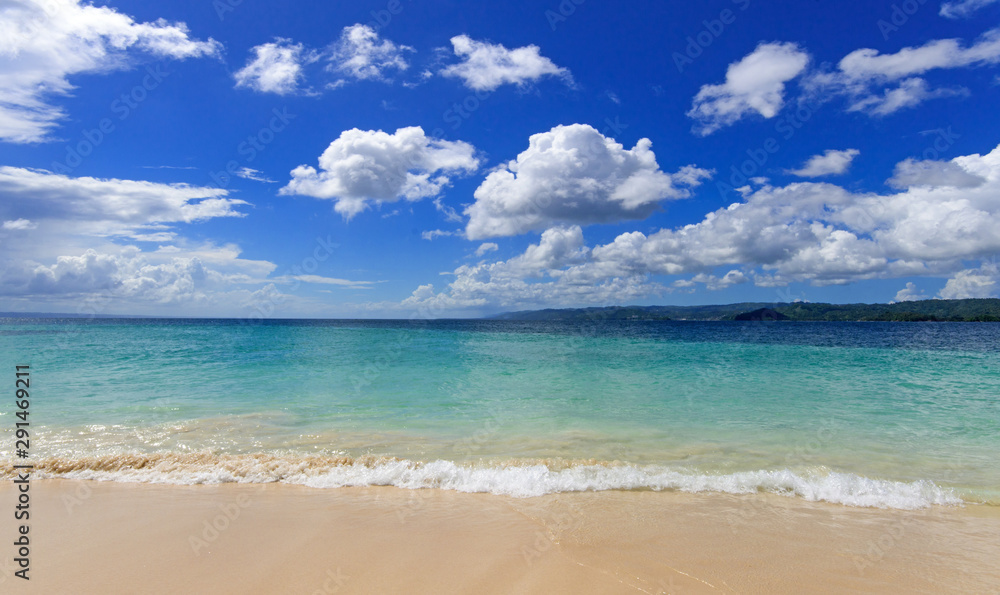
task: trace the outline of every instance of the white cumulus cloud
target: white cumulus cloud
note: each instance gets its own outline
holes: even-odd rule
[[[19,219],[4,221],[2,225],[2,230],[15,231],[20,231],[33,229],[38,226],[28,219],[20,218]]]
[[[963,88],[945,88],[931,89],[927,81],[921,78],[916,77],[902,80],[896,87],[883,89],[881,94],[875,93],[862,94],[849,106],[848,111],[861,111],[873,116],[885,116],[906,108],[914,107],[928,100],[947,97],[968,95],[968,91]]]
[[[245,201],[232,198],[226,189],[109,178],[73,177],[45,171],[4,166],[0,168],[0,217],[4,235],[18,240],[5,242],[0,265],[0,310],[73,312],[115,314],[125,313],[230,316],[272,314],[279,308],[301,312],[306,299],[266,290],[276,264],[241,257],[241,249],[235,244],[218,244],[209,240],[191,241],[183,236],[186,229],[218,217],[242,217]],[[140,250],[135,244],[141,242],[148,246]],[[309,277],[305,282],[322,282]],[[298,275],[294,267],[287,274]]]
[[[926,160],[917,160],[909,158],[896,165],[893,177],[888,180],[888,184],[896,188],[907,188],[920,186],[933,187],[973,188],[981,185],[987,181],[978,174],[963,167],[958,162],[950,161]]]
[[[845,150],[827,150],[824,154],[812,156],[801,168],[794,170],[789,170],[788,173],[801,177],[817,177],[842,174],[846,172],[855,158],[861,153],[855,149]]]
[[[962,270],[949,279],[938,295],[943,299],[960,299],[997,297],[998,282],[1000,284],[1000,272],[995,264],[985,264],[977,269]]]
[[[556,76],[571,84],[572,78],[568,70],[557,66],[549,59],[541,55],[539,47],[531,45],[511,50],[499,44],[493,44],[472,39],[466,35],[459,35],[451,39],[455,55],[463,59],[460,63],[448,66],[440,72],[445,76],[461,78],[467,88],[480,91],[491,91],[504,84],[524,85],[546,76]]]
[[[1000,203],[996,198],[1000,189],[1000,147],[988,154],[959,157],[950,162],[985,181],[977,186],[914,186],[900,192],[882,195],[873,193],[855,194],[833,184],[797,183],[779,188],[767,186],[747,196],[745,201],[710,213],[702,222],[671,230],[662,230],[647,237],[637,232],[622,235],[610,244],[594,248],[595,261],[636,270],[667,274],[694,272],[724,265],[748,265],[760,267],[786,280],[810,281],[816,284],[844,283],[860,279],[941,273],[955,270],[962,260],[982,259],[1000,250]]]
[[[368,25],[356,24],[344,28],[339,39],[331,48],[329,57],[331,69],[344,73],[356,79],[384,79],[388,71],[405,71],[409,66],[404,57],[406,52],[412,52],[413,48],[402,45],[397,45],[388,40],[382,39],[374,29]]]
[[[705,288],[711,291],[716,291],[724,289],[731,286],[749,282],[750,278],[745,275],[742,271],[733,269],[729,271],[721,277],[715,275],[704,273],[700,273],[689,280],[675,283],[679,287],[691,286],[699,283],[705,285]]]
[[[966,46],[958,39],[932,40],[918,47],[905,47],[894,53],[884,54],[874,49],[866,48],[853,51],[839,61],[836,71],[817,73],[809,79],[808,86],[820,94],[842,94],[849,97],[849,111],[859,111],[875,116],[885,116],[905,108],[910,108],[930,99],[968,94],[965,88],[934,88],[921,76],[935,70],[978,67],[1000,63],[1000,28],[995,28],[983,34],[974,44]]]
[[[918,289],[916,285],[912,282],[907,282],[904,288],[898,291],[895,296],[893,303],[922,300],[927,298],[923,291]]]
[[[497,251],[500,247],[495,243],[491,242],[482,243],[476,250],[474,254],[478,257],[481,257],[488,253],[493,251]]]
[[[60,255],[50,264],[8,264],[0,270],[0,299],[30,300],[32,304],[80,299],[103,308],[126,305],[223,305],[235,286],[258,282],[246,273],[271,272],[274,265],[264,262],[248,261],[237,258],[228,246],[205,260],[196,252],[173,255],[154,252],[145,254],[133,245],[100,250],[90,249],[78,255]],[[208,251],[219,247],[207,246]],[[116,313],[113,309],[103,313]]]
[[[697,121],[696,132],[704,136],[736,122],[752,112],[767,118],[773,118],[784,105],[785,84],[800,75],[806,68],[810,59],[809,55],[795,44],[773,42],[760,44],[754,51],[740,60],[729,65],[724,84],[704,85],[695,96],[692,109],[686,114]]]
[[[6,200],[0,201],[0,219],[26,219],[43,226],[58,224],[79,233],[103,236],[130,233],[153,226],[173,223],[201,221],[217,217],[243,217],[234,207],[249,204],[242,200],[229,198],[226,190],[209,187],[199,187],[182,184],[163,184],[144,181],[82,177],[75,178],[42,170],[34,170],[0,165],[0,193]]]
[[[544,231],[538,244],[532,244],[524,253],[504,261],[461,266],[453,271],[454,280],[440,291],[424,285],[400,305],[405,307],[452,312],[520,307],[614,303],[702,285],[714,291],[742,283],[773,287],[801,281],[817,285],[846,284],[861,280],[927,276],[950,277],[940,298],[983,297],[995,295],[1000,275],[990,260],[1000,249],[1000,146],[990,153],[962,156],[948,162],[983,181],[976,186],[920,185],[884,194],[856,193],[830,183],[798,182],[782,187],[765,186],[746,195],[743,201],[708,213],[700,222],[647,234],[637,231],[623,233],[608,243],[588,248],[579,226],[556,225]],[[658,275],[689,276],[664,287],[654,277]],[[897,301],[922,295],[910,286],[897,295]],[[966,263],[977,260],[985,263],[971,270]]]
[[[689,196],[689,189],[710,175],[708,171],[689,166],[672,175],[660,170],[648,139],[641,139],[633,149],[627,149],[588,125],[576,124],[568,126],[558,126],[547,132],[531,135],[527,149],[511,161],[490,173],[475,192],[475,202],[464,211],[470,217],[465,234],[472,240],[514,235],[562,224],[608,223],[645,218],[652,214],[663,200]]]
[[[19,0],[4,2],[0,15],[0,53],[4,58],[0,78],[0,140],[20,143],[50,141],[50,133],[65,116],[65,111],[52,103],[53,97],[68,94],[75,88],[68,78],[85,73],[99,73],[128,68],[135,57],[142,56],[177,59],[219,55],[222,45],[211,39],[201,41],[191,38],[185,23],[167,23],[161,19],[151,23],[137,23],[130,17],[111,8],[73,0]]]
[[[292,43],[290,39],[277,38],[274,42],[262,44],[251,49],[255,56],[245,67],[234,74],[237,87],[246,87],[262,93],[272,93],[284,95],[296,92],[303,75],[303,63],[314,61],[316,55],[306,51],[303,45]]]
[[[456,235],[457,232],[453,231],[449,231],[436,229],[436,230],[423,231],[421,234],[421,238],[425,240],[431,241],[439,237],[447,237],[451,236]]]
[[[893,53],[884,53],[872,48],[857,49],[844,56],[835,67],[809,71],[810,54],[793,43],[772,42],[760,44],[755,50],[740,60],[729,65],[725,83],[701,86],[687,115],[696,121],[694,132],[705,136],[755,113],[767,118],[773,118],[785,104],[786,84],[799,76],[806,94],[802,97],[824,102],[833,97],[847,98],[847,111],[860,112],[880,118],[919,105],[931,99],[969,95],[969,90],[961,86],[948,87],[934,86],[924,77],[932,71],[989,66],[1000,63],[1000,27],[986,32],[969,45],[958,39],[931,40],[920,46],[905,47]]]
[[[451,181],[451,176],[477,171],[479,164],[473,145],[459,141],[449,141],[428,137],[420,127],[406,127],[391,134],[381,131],[352,129],[343,132],[319,157],[319,169],[304,164],[292,170],[290,182],[279,192],[286,195],[303,195],[335,201],[335,210],[348,220],[365,209],[369,202],[392,202],[402,199],[413,201],[438,195]]]
[[[585,246],[582,231],[579,226],[551,228],[543,232],[539,242],[528,247],[525,252],[506,261],[461,266],[452,273],[455,278],[444,291],[436,292],[431,284],[420,286],[400,305],[435,315],[479,309],[485,311],[497,308],[532,307],[555,305],[571,306],[582,304],[612,304],[664,291],[663,287],[650,283],[642,276],[615,276],[597,281],[572,276],[568,271],[585,264],[590,256],[590,250]]]
[[[838,65],[840,72],[850,79],[859,80],[879,79],[898,80],[921,74],[934,69],[944,69],[996,63],[1000,58],[1000,29],[992,29],[984,34],[971,46],[963,47],[959,39],[932,40],[919,47],[906,47],[893,54],[883,54],[871,48],[855,50],[843,58]]]
[[[955,19],[960,18],[967,18],[980,9],[993,4],[999,0],[957,0],[959,1],[946,2],[942,3],[939,13],[943,17]]]

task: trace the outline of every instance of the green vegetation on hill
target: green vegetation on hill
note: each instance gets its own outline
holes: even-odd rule
[[[745,303],[703,306],[640,306],[569,309],[552,309],[505,313],[492,318],[506,320],[554,320],[558,321],[633,320],[641,321],[660,320],[735,320],[741,315],[745,316],[764,309],[772,310],[791,321],[957,321],[1000,322],[1000,299],[966,299],[962,300],[926,300],[886,304],[835,304],[799,302],[793,303]]]
[[[770,308],[762,308],[750,312],[746,312],[736,315],[734,320],[739,321],[772,321],[789,320],[789,317]]]
[[[925,300],[887,304],[856,304],[840,305],[801,303],[788,304],[774,308],[794,320],[857,321],[1000,321],[1000,299],[966,299],[964,300]]]

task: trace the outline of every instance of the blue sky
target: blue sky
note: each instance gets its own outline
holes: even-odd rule
[[[618,304],[693,304],[768,301],[882,302],[926,298],[996,297],[1000,240],[1000,2],[989,0],[828,3],[735,1],[610,3],[593,0],[487,3],[397,1],[270,4],[244,0],[80,3],[73,0],[9,0],[0,8],[0,310],[239,317],[343,317],[476,316],[509,310]]]

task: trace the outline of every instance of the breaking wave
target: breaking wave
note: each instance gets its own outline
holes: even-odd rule
[[[910,482],[890,481],[823,469],[799,473],[787,469],[746,471],[727,474],[709,474],[657,465],[636,465],[614,462],[543,459],[517,460],[488,463],[457,463],[445,460],[423,462],[389,457],[307,456],[264,454],[227,455],[208,453],[155,453],[63,458],[35,459],[34,477],[187,485],[231,483],[287,483],[319,488],[359,486],[392,486],[409,489],[431,488],[521,497],[532,497],[555,493],[612,490],[643,490],[747,494],[763,492],[859,507],[914,509],[937,505],[961,505],[964,501],[955,491],[925,480]],[[7,480],[15,477],[8,465],[0,475]]]

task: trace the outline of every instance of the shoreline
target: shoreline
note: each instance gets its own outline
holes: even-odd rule
[[[317,488],[369,487],[388,486],[406,489],[442,489],[468,493],[487,493],[500,496],[531,497],[560,493],[616,490],[637,491],[645,490],[744,495],[760,492],[789,495],[808,501],[852,506],[914,510],[931,505],[998,504],[995,490],[941,486],[929,480],[877,478],[839,470],[816,473],[778,469],[735,470],[728,473],[711,473],[653,464],[635,464],[614,460],[547,458],[502,458],[474,461],[428,460],[422,461],[382,455],[321,455],[262,452],[237,454],[158,452],[67,458],[53,457],[37,459],[33,466],[36,478],[181,485],[228,483],[281,483]],[[12,469],[0,472],[0,480],[16,477]]]
[[[1000,512],[989,506],[939,507],[910,511],[845,507],[766,494],[747,495],[638,491],[576,492],[521,498],[430,489],[412,490],[389,487],[320,489],[284,484],[158,485],[48,479],[31,481],[31,581],[12,577],[13,545],[0,548],[0,585],[14,593],[370,593],[375,592],[578,593],[907,592],[1000,593]],[[14,515],[4,514],[0,523],[0,544],[17,539]],[[0,481],[0,501],[14,505],[16,486]]]

